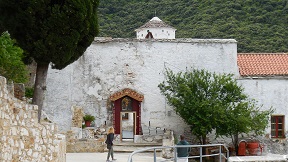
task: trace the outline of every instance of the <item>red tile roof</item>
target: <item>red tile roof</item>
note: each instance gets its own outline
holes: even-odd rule
[[[239,72],[241,76],[279,76],[288,75],[288,54],[286,53],[238,53],[237,58],[237,63],[239,68]]]

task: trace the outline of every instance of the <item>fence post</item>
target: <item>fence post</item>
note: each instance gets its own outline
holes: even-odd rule
[[[156,162],[156,148],[154,148],[154,162]]]
[[[222,162],[222,145],[219,145],[220,149],[219,147],[219,162]]]
[[[227,152],[227,160],[229,157],[229,149]]]
[[[202,146],[200,146],[200,162],[202,162]]]
[[[174,147],[174,162],[177,162],[177,147]]]

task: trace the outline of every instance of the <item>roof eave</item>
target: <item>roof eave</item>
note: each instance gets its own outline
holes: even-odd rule
[[[171,29],[175,31],[178,29],[171,27],[148,27],[150,28],[146,27],[140,28],[142,27],[135,29],[135,31],[139,31],[145,29],[151,29],[164,28],[165,28]]]
[[[288,79],[288,75],[241,75],[240,77],[243,79]]]

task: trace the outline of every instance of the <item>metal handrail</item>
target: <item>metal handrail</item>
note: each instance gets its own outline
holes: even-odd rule
[[[127,162],[132,162],[132,159],[133,155],[150,150],[154,150],[154,162],[156,162],[156,150],[162,149],[173,148],[174,152],[174,162],[177,162],[177,148],[183,148],[181,147],[188,148],[186,147],[195,148],[199,148],[200,154],[199,156],[189,156],[186,158],[200,158],[200,162],[202,162],[202,158],[204,157],[215,156],[221,155],[219,157],[219,162],[222,162],[222,155],[228,162],[229,153],[229,149],[223,144],[209,144],[205,145],[183,145],[167,146],[151,147],[139,150],[134,151],[129,155],[128,160]],[[214,147],[217,146],[219,147],[219,153],[206,155],[203,155],[202,150],[203,147]],[[225,157],[225,154],[223,153],[222,152],[222,147],[224,147],[227,153]]]

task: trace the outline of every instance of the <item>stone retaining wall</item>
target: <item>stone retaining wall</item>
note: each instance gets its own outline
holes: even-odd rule
[[[0,137],[1,141],[0,146],[0,162],[16,162],[20,161],[27,162],[66,162],[66,143],[65,136],[61,134],[57,134],[57,128],[55,124],[51,123],[38,123],[37,117],[37,113],[38,107],[34,105],[27,104],[27,103],[16,98],[8,92],[6,80],[4,77],[0,76]]]
[[[76,139],[74,140],[70,140],[67,144],[67,152],[70,153],[74,153],[93,152],[104,152],[105,148],[104,142],[96,139],[79,139],[81,140]]]
[[[97,136],[97,138],[95,138],[94,131],[95,133],[95,128],[91,127],[85,128],[82,130],[82,128],[80,128],[72,127],[72,130],[66,132],[67,152],[67,153],[71,153],[90,152],[104,152],[106,144],[104,143],[106,136],[106,135]],[[82,134],[80,137],[79,134]]]
[[[173,131],[168,131],[164,133],[162,141],[162,146],[173,146],[175,144],[175,140]],[[174,157],[174,150],[171,148],[165,148],[167,149],[162,149],[162,157],[164,158],[168,158],[166,159]]]

